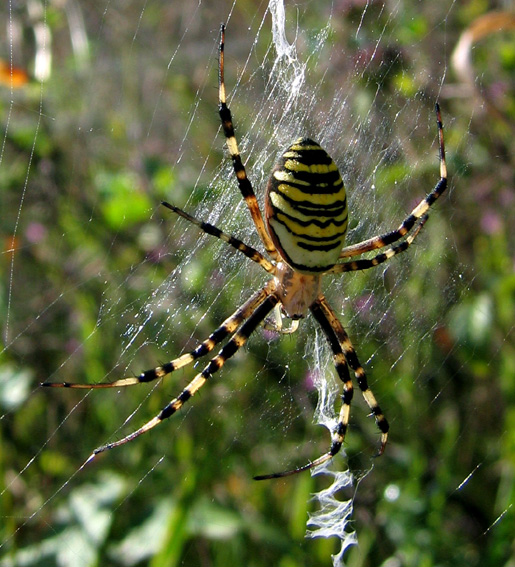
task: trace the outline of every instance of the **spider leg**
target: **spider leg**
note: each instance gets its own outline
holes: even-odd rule
[[[254,477],[257,481],[288,476],[313,468],[328,461],[340,451],[346,434],[350,417],[350,410],[353,393],[352,380],[349,373],[349,367],[353,370],[364,398],[376,420],[377,425],[381,432],[381,444],[377,455],[383,454],[387,440],[389,425],[368,385],[365,372],[360,363],[350,340],[341,323],[323,295],[319,296],[315,302],[311,305],[310,309],[315,318],[321,326],[332,350],[335,368],[343,384],[342,404],[339,414],[338,422],[333,432],[331,447],[327,453],[301,467],[287,471]]]
[[[109,383],[87,384],[63,382],[62,383],[44,382],[40,386],[49,387],[58,387],[78,389],[95,389],[124,387],[152,381],[163,377],[185,366],[206,355],[213,350],[215,346],[234,333],[241,324],[250,317],[257,308],[261,305],[274,289],[274,282],[269,282],[265,287],[256,293],[229,317],[210,336],[191,351],[161,366],[142,372],[139,376],[127,377]]]
[[[352,271],[365,270],[376,266],[385,262],[394,256],[407,250],[419,233],[428,218],[428,214],[424,214],[421,218],[414,231],[402,242],[369,259],[363,259],[337,264],[326,273],[339,273]]]
[[[336,366],[338,362],[341,351],[349,367],[353,370],[362,394],[374,417],[381,434],[381,442],[378,455],[383,454],[387,441],[389,425],[368,384],[365,372],[358,359],[356,353],[348,335],[324,296],[320,296],[311,307],[312,312],[324,331],[333,350]],[[335,434],[343,440],[350,410],[350,398],[346,397],[345,386],[342,398],[342,405],[339,422]],[[335,346],[338,342],[339,347]]]
[[[226,94],[224,78],[224,57],[225,25],[222,23],[220,35],[219,58],[219,113],[229,152],[232,160],[235,173],[240,191],[247,205],[260,238],[268,253],[273,259],[278,259],[278,253],[266,230],[261,212],[252,186],[247,176],[246,171],[241,159],[234,131],[231,112],[226,103]]]
[[[417,205],[396,230],[384,234],[344,248],[340,254],[340,258],[352,257],[376,249],[384,247],[397,241],[407,234],[415,225],[420,218],[426,214],[430,208],[445,190],[447,186],[447,172],[443,131],[443,126],[441,116],[440,107],[436,103],[435,108],[439,139],[440,178],[431,192]]]
[[[150,430],[175,413],[217,372],[222,368],[226,361],[234,355],[245,344],[249,337],[279,301],[278,297],[270,291],[270,287],[264,287],[265,297],[250,315],[247,320],[234,335],[230,341],[222,348],[218,355],[212,358],[201,373],[197,374],[181,393],[163,408],[160,413],[137,430],[118,441],[107,444],[94,450],[90,459],[98,454],[129,442]]]
[[[268,272],[272,274],[276,273],[275,266],[269,261],[259,252],[233,236],[225,233],[213,225],[199,220],[179,208],[164,201],[161,203],[166,207],[191,223],[199,227],[202,231],[219,239],[227,243],[237,250],[241,252]]]

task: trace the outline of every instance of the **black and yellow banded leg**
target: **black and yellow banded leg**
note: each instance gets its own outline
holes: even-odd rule
[[[338,422],[332,434],[331,446],[328,452],[305,465],[292,470],[264,475],[256,476],[254,480],[266,480],[274,478],[280,478],[296,474],[320,465],[330,460],[340,451],[344,441],[350,418],[350,411],[353,394],[353,386],[349,371],[349,366],[353,371],[365,400],[375,418],[377,425],[381,432],[381,443],[378,455],[382,454],[387,441],[389,425],[368,385],[365,372],[358,359],[353,346],[346,332],[324,296],[319,296],[315,302],[310,306],[310,310],[324,332],[333,353],[333,359],[337,373],[343,384],[342,405],[339,413]]]
[[[247,257],[258,264],[269,273],[276,274],[276,267],[258,251],[231,235],[225,233],[213,225],[199,220],[177,207],[167,202],[163,201],[161,204],[191,223],[199,227],[202,231],[219,239],[230,245],[237,250],[241,252]]]
[[[209,353],[221,342],[234,333],[243,322],[249,318],[252,314],[266,299],[274,290],[276,285],[270,281],[264,288],[257,292],[229,317],[206,339],[190,352],[183,355],[161,366],[147,370],[136,376],[123,378],[109,383],[87,384],[64,382],[59,383],[47,382],[40,384],[45,387],[58,387],[78,389],[98,389],[124,387],[153,381],[159,379],[190,364]]]
[[[246,171],[241,159],[235,135],[231,112],[226,103],[226,95],[224,77],[224,55],[225,27],[222,23],[221,30],[219,53],[219,113],[228,149],[232,160],[235,173],[240,191],[246,203],[261,240],[269,255],[274,259],[278,259],[278,253],[266,230],[261,212],[252,186],[247,176]]]
[[[381,432],[381,441],[378,456],[383,453],[387,442],[389,427],[388,423],[368,384],[365,372],[359,361],[353,346],[344,328],[324,296],[320,296],[311,307],[311,311],[324,331],[335,356],[335,361],[337,365],[337,358],[343,351],[344,358],[349,367],[353,370],[359,387],[366,402],[369,407],[378,427]],[[338,442],[339,438],[343,439],[348,421],[348,413],[350,409],[350,398],[346,395],[344,387],[343,403],[340,415],[340,420],[334,435],[333,445]],[[335,347],[338,342],[339,348]]]
[[[441,116],[440,107],[436,103],[435,108],[439,139],[440,178],[431,192],[417,205],[396,230],[384,234],[344,248],[340,254],[340,258],[346,258],[362,254],[369,251],[387,246],[397,241],[402,238],[411,231],[419,219],[426,215],[430,208],[445,190],[447,186],[447,172],[443,131],[443,126]]]
[[[372,258],[345,262],[336,265],[327,273],[339,273],[365,270],[379,265],[389,260],[394,256],[407,250],[417,236],[424,225],[428,218],[428,214],[424,214],[415,228],[404,241],[378,254]]]
[[[322,305],[327,305],[324,297],[320,296],[310,308],[311,312],[320,325],[330,345],[333,355],[333,361],[338,375],[343,384],[342,405],[339,413],[338,422],[332,434],[332,440],[330,450],[315,460],[310,462],[303,466],[291,470],[253,477],[256,480],[265,480],[284,477],[296,474],[320,465],[328,461],[340,451],[344,441],[350,418],[350,413],[351,403],[353,396],[353,386],[352,379],[349,372],[349,368],[339,336],[333,326],[332,318],[328,318]],[[334,315],[328,306],[327,307],[339,324],[339,322]]]
[[[265,297],[250,315],[247,320],[215,357],[208,363],[201,373],[197,374],[181,393],[162,409],[160,413],[137,430],[118,441],[96,448],[92,456],[119,446],[131,441],[155,427],[178,411],[214,374],[220,370],[228,359],[235,355],[238,350],[246,343],[249,337],[272,310],[279,300],[268,288],[264,288]]]

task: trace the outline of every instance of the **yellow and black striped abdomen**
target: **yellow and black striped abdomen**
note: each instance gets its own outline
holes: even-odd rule
[[[265,213],[269,234],[280,255],[295,270],[306,273],[319,273],[330,269],[337,261],[344,242],[347,229],[348,213],[345,188],[336,164],[327,153],[313,140],[306,138],[298,138],[283,154],[276,165],[269,180],[266,194]]]

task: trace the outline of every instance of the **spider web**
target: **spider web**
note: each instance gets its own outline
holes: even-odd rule
[[[469,441],[465,406],[478,415],[484,406],[481,385],[453,406],[454,376],[486,377],[483,364],[509,376],[511,359],[502,354],[513,345],[513,319],[505,315],[495,327],[493,303],[511,295],[468,294],[481,278],[453,221],[478,226],[487,234],[503,214],[479,218],[471,205],[482,199],[481,189],[463,206],[452,191],[472,170],[481,172],[481,146],[472,135],[476,106],[462,106],[448,67],[464,15],[453,2],[411,4],[357,1],[280,2],[143,2],[52,3],[30,0],[1,7],[5,29],[1,51],[3,136],[0,153],[2,225],[2,349],[0,353],[1,457],[0,567],[28,565],[225,565],[236,558],[247,565],[342,564],[349,554],[349,564],[407,565],[412,551],[400,532],[418,523],[434,525],[442,498],[460,523],[456,504],[479,506],[473,495],[484,472],[504,460],[468,449],[451,479],[433,472]],[[154,385],[98,392],[40,391],[40,381],[102,382],[141,372],[191,349],[266,281],[266,276],[225,246],[159,209],[163,198],[261,249],[236,186],[216,114],[219,22],[226,21],[226,82],[241,153],[260,202],[275,158],[300,132],[315,139],[335,158],[347,186],[351,219],[350,244],[396,227],[438,178],[437,141],[433,104],[440,99],[453,162],[453,184],[410,252],[377,270],[325,279],[324,292],[346,327],[392,429],[392,442],[382,460],[370,461],[379,437],[356,390],[346,452],[327,468],[272,484],[254,483],[251,476],[303,464],[327,450],[340,392],[324,337],[309,318],[291,338],[259,331],[182,412],[150,433],[85,465],[93,448],[126,435],[158,412],[195,374],[191,368]],[[509,465],[498,482],[496,504],[471,528],[479,541],[501,542],[513,523]],[[425,475],[444,488],[426,503],[413,486]],[[420,528],[413,537],[420,547],[439,532]],[[505,462],[511,454],[507,424],[491,437],[505,437]],[[479,359],[487,335],[497,338]],[[500,195],[505,211],[513,211],[513,202]],[[514,393],[502,380],[498,387],[507,397]],[[498,180],[509,175],[499,166]],[[434,436],[447,443],[430,445]]]

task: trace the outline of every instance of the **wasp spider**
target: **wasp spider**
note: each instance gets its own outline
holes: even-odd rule
[[[299,137],[284,152],[273,169],[266,189],[264,219],[240,156],[230,111],[227,105],[224,78],[224,50],[225,28],[222,24],[219,51],[219,114],[238,185],[268,257],[238,239],[166,202],[163,205],[207,233],[224,241],[266,270],[272,277],[264,287],[255,293],[211,334],[192,351],[158,367],[146,371],[138,376],[125,378],[109,383],[87,384],[67,383],[44,383],[43,386],[78,388],[108,388],[128,386],[160,379],[210,353],[220,343],[230,337],[227,343],[176,397],[162,409],[160,413],[137,430],[120,440],[97,448],[92,456],[134,440],[177,412],[247,341],[249,337],[274,309],[280,308],[285,316],[292,320],[292,328],[282,329],[278,317],[277,331],[293,332],[302,318],[310,311],[323,330],[332,351],[336,372],[344,385],[337,425],[333,430],[330,448],[325,454],[301,467],[288,471],[255,477],[259,480],[286,476],[306,470],[326,462],[340,451],[348,427],[353,388],[350,370],[354,373],[359,387],[381,433],[379,454],[383,453],[387,440],[389,425],[368,384],[366,376],[346,331],[321,291],[322,275],[370,269],[406,250],[418,235],[427,218],[429,209],[446,188],[447,180],[442,121],[438,104],[436,110],[439,139],[440,178],[431,192],[414,208],[397,229],[350,246],[343,247],[348,223],[348,210],[345,189],[338,169],[331,157],[313,140]],[[343,261],[377,249],[384,249],[372,258]]]

